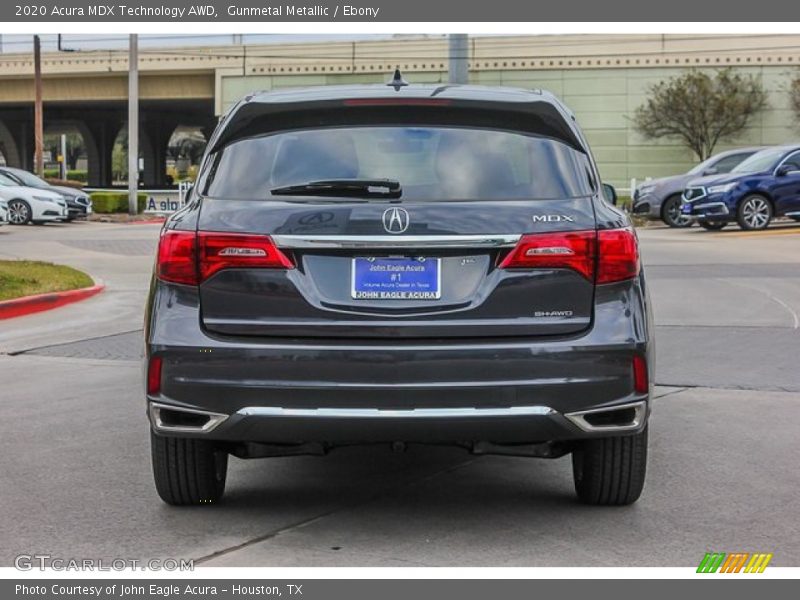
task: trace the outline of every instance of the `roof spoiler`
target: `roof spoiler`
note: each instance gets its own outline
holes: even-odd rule
[[[381,98],[367,96],[363,98],[354,97],[298,102],[280,102],[242,101],[227,114],[209,141],[208,154],[212,153],[237,140],[267,133],[297,129],[357,125],[471,126],[518,131],[558,140],[583,153],[588,153],[580,138],[569,122],[570,117],[552,103],[545,100],[533,100],[529,102],[507,102],[420,96]]]

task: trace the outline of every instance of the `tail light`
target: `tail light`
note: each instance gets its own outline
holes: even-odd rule
[[[147,375],[147,395],[159,395],[161,390],[162,367],[163,361],[161,356],[152,356],[149,361]]]
[[[196,253],[196,234],[192,231],[185,231],[167,230],[162,233],[159,243],[156,269],[157,277],[164,281],[189,285],[198,285],[198,279]]]
[[[274,244],[269,236],[248,234],[235,234],[168,230],[163,233],[159,242],[158,259],[156,270],[158,278],[164,281],[189,285],[197,285],[219,271],[228,268],[277,268],[290,269],[295,266]]]
[[[590,280],[603,284],[631,279],[639,273],[640,266],[637,240],[634,231],[629,228],[608,230],[548,233],[524,235],[513,250],[497,265],[503,269],[526,268],[565,268],[574,270]]]
[[[277,268],[290,269],[295,266],[274,244],[269,236],[244,234],[225,234],[210,232],[198,232],[199,269],[201,281],[226,268]]]
[[[603,230],[598,231],[598,264],[596,280],[598,284],[610,283],[630,279],[638,275],[640,268],[638,245],[635,233],[630,227],[621,229]]]
[[[638,393],[646,394],[649,390],[649,379],[646,359],[641,355],[635,355],[632,362],[633,377],[634,383],[634,390]]]
[[[513,250],[503,259],[499,266],[504,269],[515,268],[566,268],[575,270],[588,279],[592,279],[594,270],[595,257],[596,235],[594,231],[579,231],[575,232],[532,234],[524,235]]]
[[[439,98],[400,98],[365,98],[347,99],[342,102],[346,106],[449,106],[452,100]]]

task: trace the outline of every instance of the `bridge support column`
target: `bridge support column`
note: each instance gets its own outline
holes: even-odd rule
[[[78,127],[85,141],[88,159],[88,182],[89,186],[108,187],[113,183],[112,164],[112,154],[115,141],[122,125],[120,120],[105,119],[97,121],[85,121],[79,124]]]
[[[31,119],[11,118],[0,124],[0,142],[3,146],[3,152],[9,166],[21,168],[33,172],[33,123]]]
[[[178,123],[174,120],[159,118],[145,118],[141,126],[141,145],[144,165],[143,170],[143,183],[145,187],[164,188],[167,184],[166,171],[168,143]]]

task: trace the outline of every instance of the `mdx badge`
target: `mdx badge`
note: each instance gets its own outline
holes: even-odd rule
[[[405,209],[397,207],[387,209],[383,214],[382,219],[384,228],[388,233],[395,234],[399,234],[405,232],[408,228],[410,219],[408,213]]]
[[[533,223],[541,223],[564,222],[575,222],[574,216],[553,214],[546,215],[536,215],[532,216]]]

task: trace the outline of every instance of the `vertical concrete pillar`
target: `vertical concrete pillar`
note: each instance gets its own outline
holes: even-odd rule
[[[140,145],[144,162],[143,171],[143,182],[146,187],[162,188],[167,185],[166,172],[168,143],[178,123],[173,120],[154,117],[145,114],[140,130]]]
[[[112,154],[115,140],[123,124],[120,119],[107,118],[94,121],[84,121],[77,125],[86,145],[88,161],[88,182],[89,186],[106,187],[112,185]]]
[[[33,171],[33,146],[34,142],[33,137],[33,123],[31,118],[21,118],[16,116],[5,121],[5,131],[8,135],[3,137],[4,149],[7,151],[6,156],[9,166],[18,167],[29,171]]]
[[[4,121],[0,121],[0,149],[2,152],[8,166],[17,167],[21,165],[20,151],[18,142],[8,126]]]

